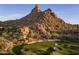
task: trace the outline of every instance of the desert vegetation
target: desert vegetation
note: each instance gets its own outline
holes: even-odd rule
[[[32,9],[31,13],[25,16],[20,19],[10,21],[0,22],[0,54],[5,55],[3,54],[19,55],[57,55],[62,54],[67,55],[71,54],[71,55],[75,54],[79,54],[79,46],[78,48],[79,44],[79,25],[77,25],[69,24],[65,22],[60,18],[59,19],[53,11],[52,13],[52,11],[49,7],[47,10],[43,11],[42,12],[37,4],[34,8],[35,9]]]

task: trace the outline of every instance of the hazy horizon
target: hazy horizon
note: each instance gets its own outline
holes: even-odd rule
[[[53,11],[54,11],[56,15],[65,21],[65,22],[73,24],[79,24],[79,19],[78,21],[79,17],[78,15],[79,15],[78,9],[79,11],[79,4],[40,4],[40,8],[42,11],[48,9],[46,8],[51,8],[52,10]],[[35,4],[0,4],[0,21],[14,20],[17,19],[24,17],[26,15],[31,12],[32,9],[34,8]]]

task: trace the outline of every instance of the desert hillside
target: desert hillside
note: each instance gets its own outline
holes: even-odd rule
[[[31,44],[35,42],[35,43],[38,42],[44,42],[44,40],[51,41],[56,41],[71,42],[75,42],[79,41],[79,25],[75,25],[69,24],[67,23],[56,15],[55,12],[51,11],[53,10],[49,8],[45,10],[44,11],[40,10],[40,6],[39,5],[35,5],[35,6],[29,14],[25,16],[20,19],[7,21],[3,22],[0,22],[0,41],[1,53],[8,53],[12,51],[10,51],[14,46],[21,45]]]

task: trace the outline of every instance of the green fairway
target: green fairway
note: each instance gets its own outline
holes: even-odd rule
[[[79,43],[77,42],[52,42],[44,41],[46,42],[41,42],[28,45],[20,45],[13,47],[13,50],[14,54],[18,54],[27,55],[78,55],[79,53]]]

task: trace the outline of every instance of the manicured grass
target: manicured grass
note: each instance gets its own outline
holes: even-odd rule
[[[77,54],[78,56],[79,52],[79,43],[77,42],[50,42],[46,41],[44,42],[36,43],[28,45],[23,45],[19,46],[23,48],[19,49],[18,50],[19,52],[20,49],[20,53],[18,52],[19,54],[30,55],[36,55],[34,54],[39,55],[51,55],[49,54],[56,55],[74,55],[75,54],[76,55]],[[13,48],[15,49],[13,50],[16,55],[18,53],[15,51],[17,51],[17,47],[20,47],[18,46]],[[55,46],[57,49],[54,49]],[[56,44],[58,45],[55,45]]]

